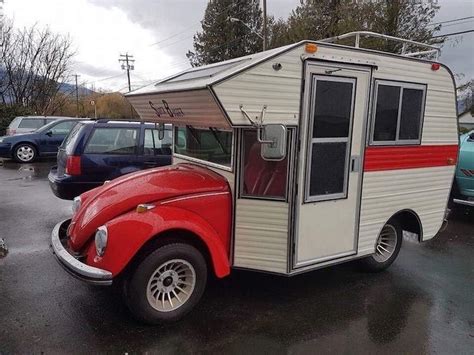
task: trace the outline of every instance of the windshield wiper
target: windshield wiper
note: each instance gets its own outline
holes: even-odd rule
[[[223,153],[228,154],[228,152],[226,148],[220,139],[218,135],[218,131],[219,132],[216,128],[210,127],[209,128],[210,130],[216,140],[223,152]]]

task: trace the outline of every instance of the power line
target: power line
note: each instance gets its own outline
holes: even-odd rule
[[[460,18],[444,21],[435,23],[428,24],[428,26],[433,26],[441,24],[455,22],[464,20],[474,18],[474,16],[470,16],[466,17]]]
[[[451,33],[440,35],[434,36],[430,38],[434,38],[447,37],[457,35],[464,34],[472,32],[474,32],[474,29],[470,29],[470,30],[463,31]]]
[[[169,43],[166,44],[166,45],[159,47],[159,49],[163,49],[174,45],[182,41],[193,37],[195,35],[193,34],[194,35],[184,37],[173,42]],[[244,8],[234,15],[235,16],[237,16],[241,14],[248,9],[245,6]],[[223,12],[223,13],[230,9],[235,4],[231,4],[231,5],[224,9]],[[177,34],[175,34],[161,41],[162,42],[166,41],[166,40],[176,36]],[[160,42],[158,42],[150,45],[151,46],[155,45]],[[180,34],[184,33],[187,31],[182,31],[184,32],[178,33]],[[248,5],[251,6],[253,5]]]
[[[443,28],[454,26],[458,26],[462,25],[467,24],[473,21],[474,19],[468,19],[470,20],[459,21],[461,22],[452,23],[445,25],[441,28],[445,29]]]
[[[175,37],[179,35],[187,32],[191,29],[195,28],[196,24],[200,24],[198,23],[196,23],[189,27],[188,27],[184,30],[180,32],[174,34],[164,39],[151,44],[149,45],[152,46],[159,44]]]

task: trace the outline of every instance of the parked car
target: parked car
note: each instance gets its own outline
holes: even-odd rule
[[[453,190],[454,203],[472,207],[474,207],[474,130],[466,134],[465,134],[460,137],[460,146],[458,162]]]
[[[61,119],[68,119],[72,117],[48,116],[18,116],[12,120],[8,127],[6,131],[6,135],[14,135],[27,133],[35,131],[45,125],[54,121]]]
[[[165,126],[164,135],[160,140],[159,131],[155,125],[137,122],[100,120],[80,122],[71,132],[59,149],[57,159],[57,166],[52,168],[49,175],[50,186],[54,194],[61,199],[72,199],[82,193],[101,185],[106,181],[114,179],[125,174],[149,168],[167,165],[171,164],[171,152],[172,136],[171,125]]]
[[[55,120],[35,131],[31,133],[0,137],[0,157],[7,158],[12,158],[20,163],[31,163],[39,156],[53,156],[57,154],[58,148],[72,129],[80,120],[76,118],[63,119]]]

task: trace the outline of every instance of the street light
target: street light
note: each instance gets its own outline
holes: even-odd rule
[[[248,24],[237,18],[231,17],[226,18],[231,22],[234,23],[239,22],[243,24],[246,27],[253,33],[255,34],[260,38],[265,41],[264,37],[259,33],[251,28]],[[265,44],[264,42],[264,46],[263,50],[265,50]]]

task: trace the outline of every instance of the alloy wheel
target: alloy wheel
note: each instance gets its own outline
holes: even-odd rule
[[[377,240],[375,253],[374,258],[377,262],[382,263],[386,262],[394,253],[396,249],[398,241],[397,238],[397,232],[394,226],[390,225],[391,224],[386,224],[383,228]]]
[[[169,312],[177,309],[186,303],[191,296],[196,285],[196,273],[194,267],[188,262],[182,259],[174,259],[164,263],[157,268],[150,278],[147,287],[147,298],[150,305],[159,312]]]
[[[24,162],[29,162],[33,159],[35,155],[35,151],[34,150],[31,146],[27,145],[22,145],[17,148],[15,153],[17,158],[21,161]]]

